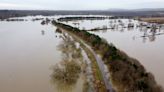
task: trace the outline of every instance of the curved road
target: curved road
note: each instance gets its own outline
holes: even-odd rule
[[[81,41],[91,52],[94,56],[96,60],[97,63],[102,75],[103,79],[104,82],[107,90],[107,92],[115,92],[112,87],[111,83],[108,76],[106,76],[107,72],[105,70],[104,64],[101,58],[98,56],[97,55],[90,46],[86,44],[82,41]]]
[[[73,34],[76,39],[79,39],[82,43],[83,44],[89,49],[94,56],[96,60],[97,63],[102,75],[104,83],[105,83],[105,86],[107,90],[107,92],[115,92],[113,88],[112,87],[111,83],[109,79],[109,76],[107,76],[107,72],[105,70],[104,64],[102,59],[98,56],[97,55],[92,48],[88,45],[82,40],[80,38]],[[68,31],[62,28],[61,29],[67,32]]]

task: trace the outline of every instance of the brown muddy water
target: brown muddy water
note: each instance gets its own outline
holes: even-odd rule
[[[87,20],[77,21],[63,22],[65,23],[75,27],[77,27],[81,29],[85,29],[88,30],[96,28],[104,28],[104,30],[90,31],[88,32],[98,35],[106,40],[110,43],[113,43],[116,47],[125,52],[130,56],[139,60],[142,65],[150,72],[154,75],[157,82],[159,84],[163,87],[164,87],[164,71],[163,73],[164,65],[164,26],[162,25],[161,29],[158,29],[154,31],[151,31],[151,29],[147,29],[146,27],[136,27],[142,23],[144,24],[148,24],[147,23],[138,21],[137,20],[121,19],[108,19],[104,20]],[[127,27],[129,23],[130,23],[134,24],[134,28],[125,28]],[[105,29],[108,28],[110,29]]]
[[[31,21],[31,17],[23,17],[29,21],[13,21],[15,22],[0,21],[0,92],[82,92],[83,88],[84,78],[85,80],[84,75],[80,73],[81,74],[76,75],[76,80],[72,80],[74,81],[72,86],[71,87],[63,83],[54,81],[53,75],[54,71],[54,68],[63,61],[63,57],[65,57],[66,56],[62,54],[64,53],[68,53],[69,52],[65,52],[58,47],[63,46],[68,42],[62,40],[62,36],[61,34],[56,32],[57,28],[51,25],[52,24],[45,25],[41,25],[41,20],[37,21]]]
[[[92,80],[93,75],[87,76],[81,72],[77,72],[73,73],[69,72],[71,76],[74,76],[74,78],[64,77],[73,81],[68,82],[61,80],[60,76],[55,76],[57,70],[58,71],[69,67],[64,66],[68,64],[64,61],[88,61],[87,56],[83,50],[79,50],[79,47],[75,45],[76,42],[69,36],[62,33],[56,31],[56,27],[50,24],[46,25],[41,25],[41,20],[37,21],[30,21],[34,18],[46,18],[42,16],[38,16],[34,17],[22,17],[29,21],[13,21],[15,22],[0,21],[0,92],[83,92],[84,84],[86,80]],[[149,72],[153,73],[158,83],[164,87],[164,75],[163,68],[164,64],[163,59],[164,51],[163,47],[164,43],[164,34],[163,36],[164,31],[163,27],[159,30],[153,32],[149,29],[143,28],[138,28],[137,26],[140,22],[135,20],[121,19],[122,22],[126,27],[129,22],[134,23],[135,27],[129,29],[120,27],[120,22],[117,20],[105,19],[107,20],[89,20],[75,21],[65,22],[65,23],[78,28],[83,29],[104,28],[108,27],[109,28],[115,25],[114,29],[101,30],[95,31],[88,31],[95,34],[96,34],[105,39],[110,43],[113,43],[116,47],[125,52],[130,56],[135,58],[139,60]],[[49,18],[57,18],[61,16],[52,16]],[[95,91],[91,87],[89,92]],[[79,62],[80,67],[82,63],[83,62]],[[88,70],[92,70],[88,66]],[[91,75],[90,71],[87,73]],[[77,51],[79,53],[73,53]],[[61,74],[66,72],[60,72]],[[91,78],[89,79],[85,77]]]

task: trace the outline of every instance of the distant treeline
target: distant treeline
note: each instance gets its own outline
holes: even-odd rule
[[[30,16],[34,16],[39,15],[48,16],[56,14],[55,13],[51,11],[43,10],[44,11],[38,10],[0,10],[0,19],[4,19],[13,17],[17,17]]]
[[[68,21],[81,20],[101,20],[109,18],[111,18],[106,16],[100,17],[96,17],[92,16],[94,17],[62,17],[57,20],[60,21]]]
[[[138,10],[139,11],[135,10],[127,11],[129,10],[125,11],[118,11],[102,10],[87,10],[89,11],[84,10],[79,11],[67,10],[68,11],[64,10],[55,10],[57,11],[49,10],[0,10],[0,19],[3,19],[13,17],[17,17],[26,16],[33,15],[31,16],[40,15],[48,16],[53,15],[111,15],[121,17],[137,17],[135,16],[144,17],[153,17],[151,16],[159,17],[164,16],[164,9],[162,10],[146,10],[144,11]]]

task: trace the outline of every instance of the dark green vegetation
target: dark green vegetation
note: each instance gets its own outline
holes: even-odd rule
[[[89,33],[85,30],[80,30],[77,28],[71,27],[71,26],[56,22],[57,21],[52,21],[52,24],[56,25],[56,26],[64,29],[74,34],[75,34],[83,40],[89,45],[91,46],[93,50],[94,50],[99,54],[101,55],[106,65],[107,65],[111,75],[111,79],[113,84],[116,88],[116,91],[119,92],[163,92],[161,87],[158,85],[157,84],[152,74],[147,72],[141,64],[137,60],[132,58],[128,56],[123,52],[119,50],[114,46],[112,44],[108,44],[106,41],[102,40],[99,36]]]
[[[6,19],[6,21],[26,21],[28,20],[22,19]]]
[[[101,20],[111,18],[109,17],[61,17],[63,18],[59,18],[58,21],[70,21],[83,20]]]

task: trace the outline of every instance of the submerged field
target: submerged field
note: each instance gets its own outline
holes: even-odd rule
[[[0,82],[0,92],[12,92],[10,91],[17,92],[55,92],[81,92],[89,86],[85,88],[84,86],[85,82],[88,78],[92,79],[92,76],[88,77],[83,74],[81,69],[79,69],[79,65],[75,65],[78,63],[71,63],[71,58],[75,60],[80,62],[81,60],[80,66],[83,60],[87,58],[80,55],[85,52],[83,52],[79,49],[81,48],[77,48],[74,41],[70,40],[64,35],[56,31],[56,27],[49,24],[41,25],[42,20],[33,21],[34,19],[42,17],[45,19],[45,17],[41,16],[33,17],[28,17],[20,18],[28,21],[1,21],[0,23],[1,29],[0,34],[1,38],[0,43],[1,44],[0,49],[1,50],[0,55],[0,75],[1,73]],[[56,76],[55,74],[57,70],[58,71],[63,70],[61,68],[57,68],[58,65],[62,65],[62,67],[65,67],[71,70],[65,73],[69,73],[71,75],[69,76],[64,76],[64,78],[69,80],[68,82],[61,80],[62,76],[58,72]],[[73,55],[66,58],[67,54],[71,54]],[[74,73],[72,67],[72,66],[76,69]],[[64,62],[69,59],[70,63]],[[65,75],[64,71],[60,73]],[[91,87],[90,90],[94,90]],[[53,16],[53,18],[55,17],[57,16]],[[77,58],[76,60],[73,58]]]
[[[164,75],[162,71],[160,71],[163,65],[162,60],[164,60],[162,56],[164,52],[162,51],[163,41],[163,25],[155,25],[156,30],[152,30],[152,25],[146,22],[142,22],[137,20],[129,19],[111,19],[110,17],[102,16],[85,16],[83,20],[82,15],[76,16],[76,20],[72,20],[71,15],[67,16],[57,16],[45,17],[43,16],[14,18],[6,20],[0,21],[1,30],[0,33],[1,37],[0,44],[1,42],[0,51],[1,49],[0,56],[1,54],[0,63],[0,72],[2,76],[0,78],[1,81],[0,86],[0,91],[4,92],[8,92],[12,91],[17,92],[38,92],[36,91],[43,92],[90,92],[94,92],[96,91],[103,92],[107,89],[111,91],[115,89],[115,91],[122,92],[142,91],[145,92],[161,92],[161,88],[159,85],[164,86],[163,75]],[[63,17],[67,17],[70,18],[69,21],[62,20],[61,24],[55,26],[51,24],[51,20],[56,20]],[[110,84],[110,87],[106,86]]]
[[[80,29],[84,29],[93,34],[95,34],[101,37],[107,41],[109,43],[113,43],[116,47],[125,52],[130,56],[139,60],[141,64],[145,67],[147,71],[151,72],[154,75],[157,82],[163,86],[164,86],[164,82],[163,78],[164,74],[160,69],[159,67],[163,67],[163,53],[164,55],[163,48],[163,44],[164,37],[163,32],[164,34],[164,28],[163,24],[158,24],[156,25],[157,29],[156,30],[152,30],[151,26],[153,25],[150,23],[145,22],[131,19],[106,19],[104,20],[86,20],[78,21],[62,22],[63,23],[76,27]],[[128,29],[128,24],[130,23],[134,24],[134,27],[129,27]],[[102,29],[100,30],[93,30],[93,31],[90,29]]]
[[[129,92],[134,91],[134,92],[138,91],[149,92],[155,92],[157,91],[162,92],[162,91],[161,87],[157,85],[152,74],[147,72],[146,71],[142,65],[137,60],[132,58],[128,56],[123,52],[119,50],[112,45],[110,45],[104,40],[103,40],[96,35],[89,33],[85,30],[80,30],[76,28],[60,23],[53,21],[52,23],[58,27],[69,31],[74,34],[78,36],[91,46],[97,53],[98,54],[100,54],[105,64],[107,65],[110,72],[111,78],[110,78],[112,82],[114,87],[116,87],[116,89],[115,90],[119,92],[125,91]],[[123,74],[127,73],[126,74],[126,75]]]

